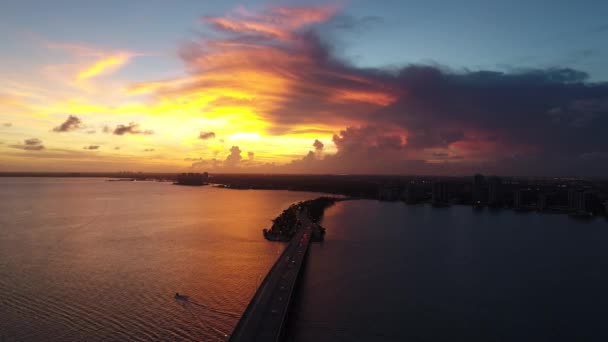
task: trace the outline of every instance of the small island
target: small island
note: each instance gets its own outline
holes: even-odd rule
[[[318,224],[324,214],[324,210],[338,201],[344,200],[336,197],[320,197],[316,199],[300,202],[292,205],[286,209],[277,217],[273,220],[273,224],[270,229],[263,229],[263,234],[266,239],[272,241],[281,241],[285,242],[290,241],[297,231],[308,221],[314,223],[313,238],[314,241],[322,241],[326,230]]]

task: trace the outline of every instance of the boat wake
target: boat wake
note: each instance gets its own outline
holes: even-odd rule
[[[205,329],[203,322],[197,313],[192,309],[192,305],[200,307],[208,311],[221,315],[232,318],[239,319],[240,315],[234,313],[218,310],[206,305],[197,302],[193,300],[188,296],[177,293],[175,295],[175,299],[180,302],[185,309],[189,311],[191,315],[195,317],[198,322],[201,329]],[[211,329],[223,337],[228,337],[228,334],[212,326],[207,326],[207,328]]]

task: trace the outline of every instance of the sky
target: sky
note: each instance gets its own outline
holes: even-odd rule
[[[465,175],[475,173],[530,176],[605,176],[608,171],[608,1],[414,1],[410,0],[274,1],[51,1],[3,1],[0,8],[0,171],[107,171],[268,173],[405,174]]]

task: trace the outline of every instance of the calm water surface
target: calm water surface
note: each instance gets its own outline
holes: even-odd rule
[[[323,224],[327,229],[325,242],[311,247],[294,319],[296,341],[608,341],[608,223],[604,218],[591,221],[578,221],[567,216],[506,211],[476,211],[468,207],[435,208],[373,201],[350,201],[339,203],[327,210]]]
[[[101,179],[0,178],[0,341],[195,340],[223,340],[232,330],[261,280],[283,248],[283,244],[266,242],[262,237],[261,229],[269,226],[272,219],[293,202],[318,197],[318,194],[281,191],[242,191],[203,187],[183,187],[153,182],[107,182]],[[182,305],[173,298],[176,291],[188,295],[195,303]]]

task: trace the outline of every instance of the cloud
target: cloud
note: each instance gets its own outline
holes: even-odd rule
[[[115,149],[113,150],[119,150],[122,148],[118,146],[117,146],[113,148]]]
[[[247,157],[246,161],[241,155],[243,151],[237,146],[232,146],[226,158],[222,160],[216,158],[206,159],[200,157],[194,158],[189,157],[184,159],[184,161],[192,162],[191,167],[195,169],[203,169],[221,172],[241,172],[244,170],[249,170],[253,167],[260,171],[259,165],[255,161],[255,153],[251,151],[247,152]]]
[[[83,147],[83,149],[88,150],[97,150],[101,147],[98,145],[91,145]]]
[[[438,159],[433,152],[449,150],[449,157],[441,159],[441,170],[464,172],[477,167],[487,170],[510,170],[516,174],[531,174],[588,172],[598,174],[608,167],[608,162],[602,160],[591,166],[590,160],[578,158],[587,152],[608,150],[608,135],[603,133],[603,127],[608,127],[608,83],[592,82],[586,72],[560,66],[543,69],[511,69],[507,71],[452,69],[443,66],[404,64],[399,69],[363,68],[337,57],[334,44],[323,31],[325,26],[339,25],[341,20],[348,29],[348,21],[340,17],[336,8],[315,7],[301,8],[272,7],[260,12],[238,10],[222,17],[207,17],[203,19],[216,33],[183,46],[180,55],[189,74],[186,78],[153,84],[157,95],[195,101],[202,92],[210,99],[199,107],[211,113],[243,108],[264,124],[264,135],[283,135],[308,127],[322,126],[341,130],[332,140],[338,152],[322,156],[312,151],[285,167],[320,172],[436,172],[439,166],[427,162]],[[573,158],[588,164],[572,165]],[[240,155],[229,160],[241,160]]]
[[[224,162],[224,166],[228,168],[231,168],[238,167],[242,159],[241,152],[242,152],[238,146],[232,146],[230,150],[230,154],[227,157]]]
[[[12,127],[12,123],[8,122],[7,123],[3,123],[2,126],[7,127]]]
[[[317,159],[321,159],[322,157],[324,145],[322,142],[317,139],[316,138],[312,146],[315,148],[315,155]]]
[[[131,122],[127,125],[117,125],[113,132],[114,135],[135,134],[149,135],[154,134],[154,131],[150,130],[142,130],[140,129],[140,125],[134,122]],[[105,128],[104,126],[104,130],[105,132]]]
[[[298,30],[311,24],[323,22],[332,17],[336,11],[336,8],[330,7],[281,7],[275,6],[263,12],[251,12],[242,7],[227,17],[219,17],[207,16],[202,19],[215,29],[219,31],[246,35],[256,37],[264,37],[274,39],[287,40],[296,38],[293,33],[294,30]]]
[[[193,163],[191,167],[194,169],[199,169],[218,170],[222,170],[223,168],[223,163],[216,159],[214,158],[210,160],[206,160],[202,159]]]
[[[10,147],[20,149],[32,151],[39,151],[45,149],[45,148],[41,140],[37,138],[32,138],[24,140],[24,144],[20,145],[10,145]]]
[[[75,130],[83,127],[82,120],[77,117],[73,115],[69,115],[67,119],[60,125],[54,128],[53,129],[54,132],[67,132]]]
[[[222,108],[251,107],[259,119],[270,123],[266,129],[272,134],[281,134],[292,130],[296,124],[323,122],[327,125],[339,125],[353,121],[342,115],[348,112],[352,115],[367,115],[374,109],[391,104],[397,97],[380,75],[386,72],[362,72],[335,59],[312,26],[330,20],[336,12],[336,8],[328,7],[274,7],[261,13],[237,11],[225,17],[206,17],[204,21],[220,33],[214,38],[193,42],[182,47],[179,53],[191,75],[185,79],[137,84],[133,87],[155,89],[160,97],[175,97],[194,101],[202,91],[208,99],[202,106],[218,109]]]
[[[110,73],[116,70],[128,62],[132,55],[128,53],[121,53],[117,54],[104,56],[99,59],[78,73],[77,80],[83,80],[91,78]]]
[[[208,139],[212,139],[216,137],[216,134],[213,132],[200,132],[199,139],[206,140]]]
[[[87,91],[95,90],[95,85],[90,81],[96,78],[112,74],[130,62],[132,58],[145,55],[141,53],[131,51],[110,49],[78,43],[62,42],[54,42],[48,41],[44,38],[40,38],[46,47],[55,50],[59,50],[65,54],[64,62],[60,64],[53,64],[45,66],[45,72],[50,75],[54,75],[57,81],[67,82],[68,85],[77,87]]]
[[[151,152],[156,150],[153,148],[148,148],[143,150],[145,151],[143,152]]]
[[[35,146],[43,144],[41,143],[43,142],[39,139],[35,138],[30,138],[32,139],[28,139],[24,140],[25,144],[26,145],[31,146]]]

